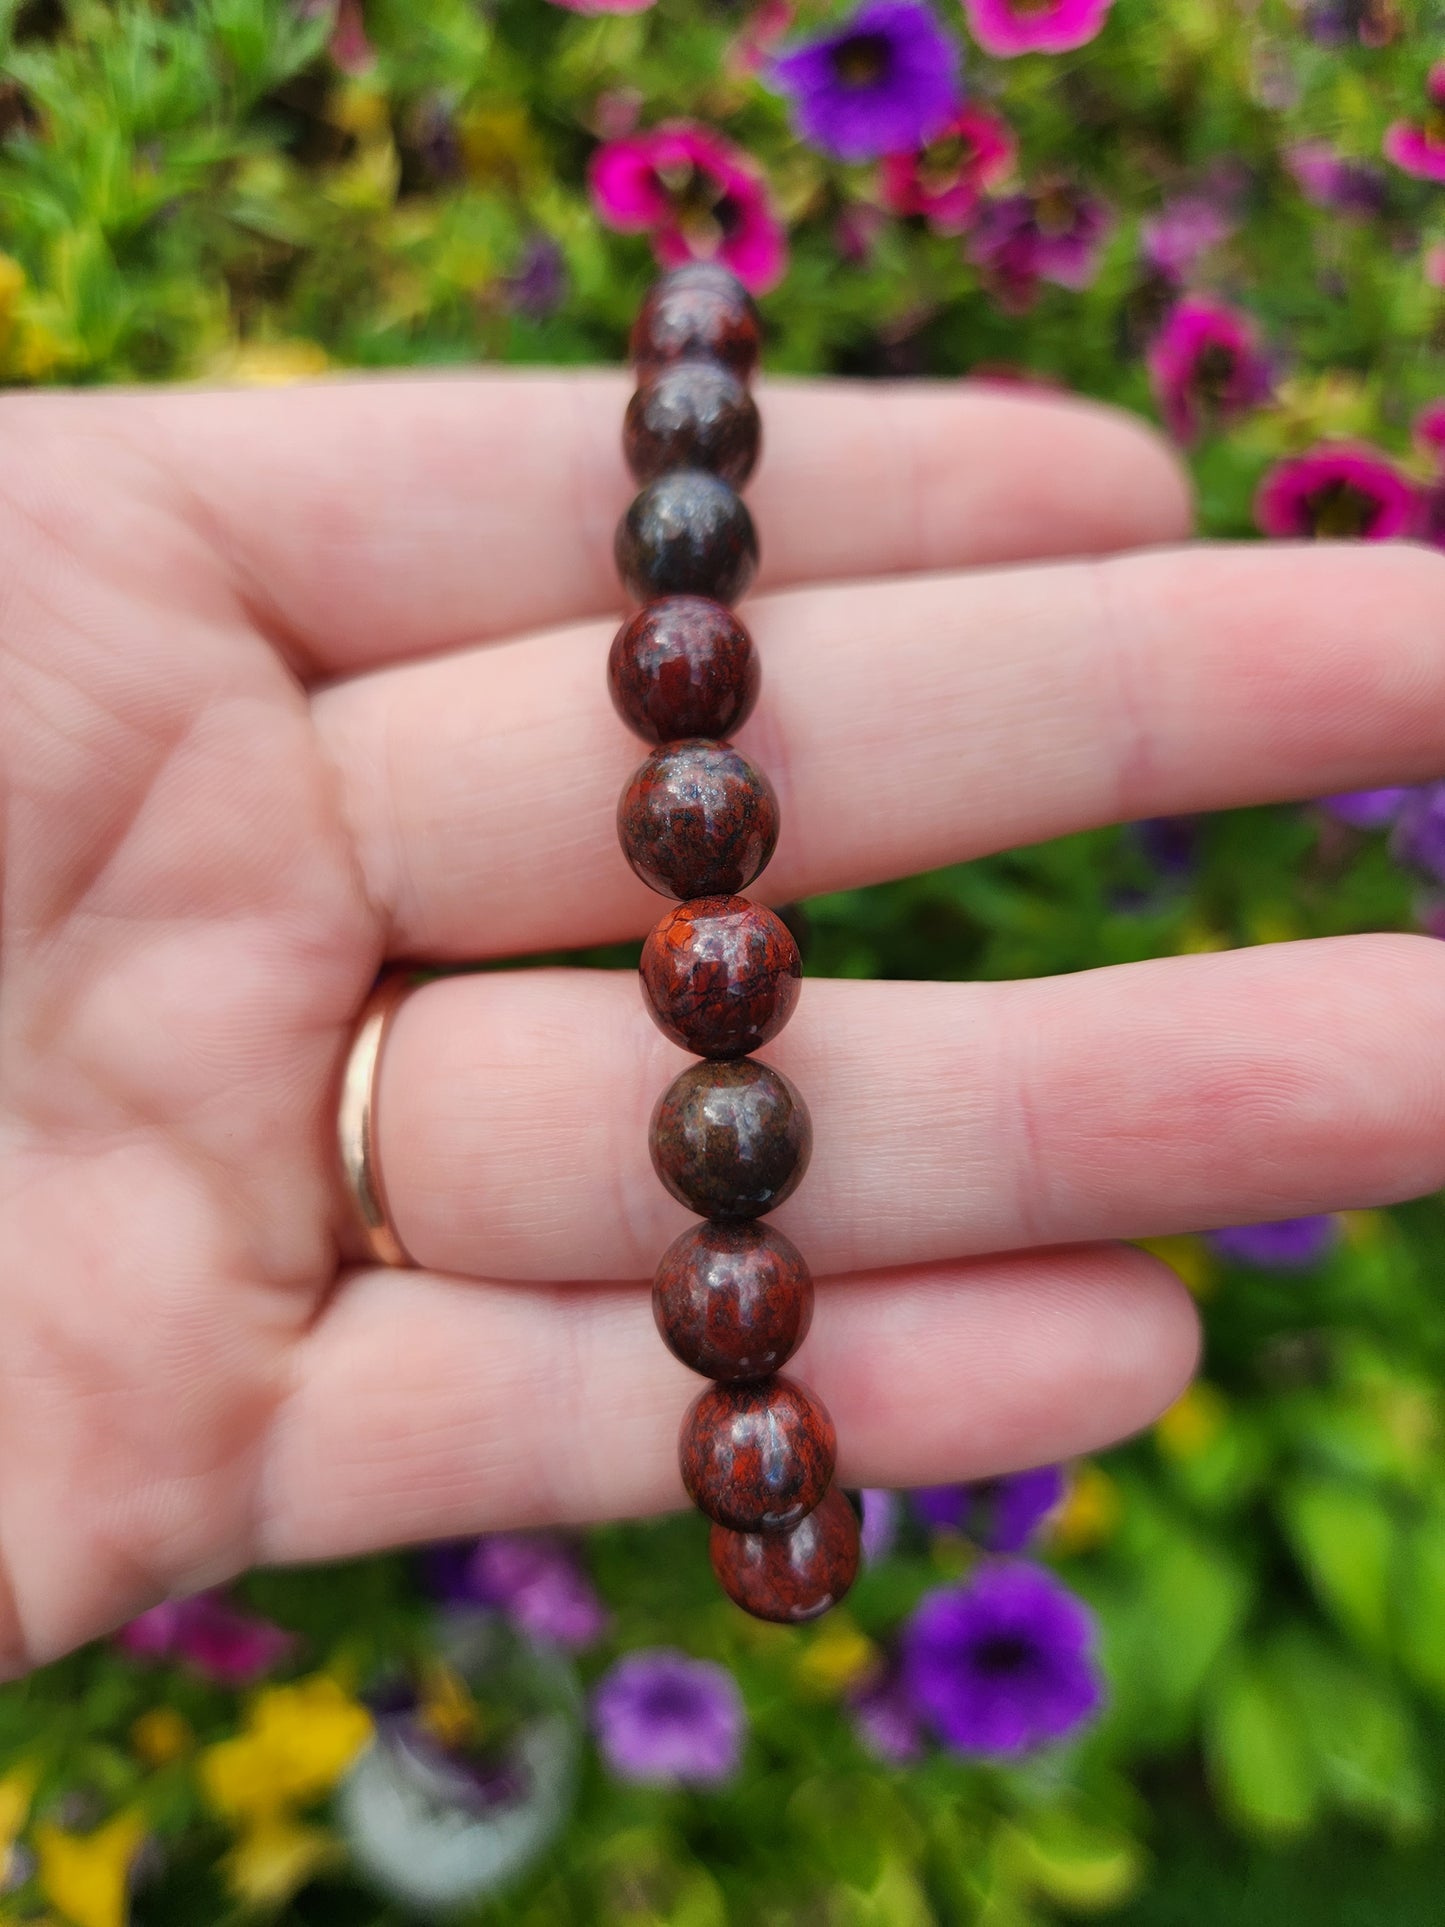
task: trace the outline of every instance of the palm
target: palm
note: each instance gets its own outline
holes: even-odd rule
[[[611,804],[638,751],[605,705],[609,532],[627,488],[613,448],[622,384],[594,379],[341,387],[281,396],[14,400],[0,455],[0,1603],[0,1649],[14,1668],[57,1653],[168,1592],[215,1582],[255,1560],[325,1557],[430,1535],[657,1508],[680,1498],[670,1441],[691,1384],[653,1336],[643,1276],[682,1218],[647,1168],[646,1109],[678,1061],[617,976],[528,971],[455,979],[414,995],[397,1020],[382,1076],[381,1162],[417,1272],[338,1269],[345,1220],[329,1159],[338,1063],[367,988],[386,957],[501,957],[638,935],[659,909],[615,855]],[[770,880],[786,896],[860,883],[1099,821],[1438,775],[1445,657],[1434,636],[1438,562],[1412,553],[1320,552],[1304,591],[1297,556],[1179,551],[1095,565],[959,573],[966,565],[1126,548],[1183,534],[1183,498],[1165,458],[1135,431],[1067,405],[937,390],[849,397],[776,390],[766,405],[774,439],[756,505],[772,572],[751,612],[767,666],[763,706],[743,738],[780,782],[786,830]],[[780,1216],[830,1282],[801,1366],[834,1408],[851,1483],[976,1476],[1088,1448],[1147,1420],[1180,1386],[1195,1353],[1193,1313],[1162,1266],[1102,1240],[1401,1196],[1440,1182],[1442,983],[1438,945],[1369,938],[1014,986],[813,984],[772,1056],[806,1088],[819,1132],[816,1171]]]

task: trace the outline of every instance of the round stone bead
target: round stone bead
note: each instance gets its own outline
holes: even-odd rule
[[[613,549],[617,570],[629,594],[639,602],[669,594],[698,594],[731,604],[744,595],[756,571],[760,549],[750,513],[736,492],[717,476],[697,467],[670,471],[647,484],[634,499],[618,526]]]
[[[762,331],[758,310],[749,293],[727,269],[713,263],[690,263],[661,276],[646,295],[631,334],[631,356],[640,370],[685,359],[712,359],[746,381],[758,363]]]
[[[758,408],[745,384],[720,363],[709,361],[680,361],[665,366],[643,379],[625,411],[623,449],[633,476],[644,484],[676,468],[695,468],[710,471],[737,490],[744,486],[755,469],[761,445],[761,426]]]
[[[789,1378],[772,1377],[748,1383],[712,1385],[698,1395],[683,1419],[679,1444],[682,1479],[692,1502],[716,1522],[740,1532],[781,1531],[803,1519],[823,1499],[833,1476],[837,1440],[832,1420],[822,1403]]]
[[[753,1617],[785,1624],[800,1624],[820,1616],[845,1596],[855,1581],[861,1561],[859,1521],[852,1505],[840,1488],[833,1485],[818,1505],[795,1526],[783,1532],[738,1532],[714,1523],[710,1536],[710,1558],[715,1573],[726,1594]]]
[[[706,1222],[682,1234],[663,1254],[653,1281],[653,1309],[658,1329],[672,1353],[693,1371],[721,1381],[757,1379],[777,1370],[800,1346],[811,1324],[814,1295],[811,1273],[794,1244],[774,1228],[760,1224]]]
[[[738,618],[722,604],[700,596],[669,596],[646,604],[618,631],[609,654],[608,675],[613,702],[621,718],[642,738],[655,744],[690,737],[729,737],[752,713],[760,688],[759,660],[750,635]]]
[[[682,898],[735,895],[756,877],[771,858],[779,831],[777,798],[766,778],[730,744],[694,738],[659,747],[643,761],[622,792],[616,821],[624,856],[639,878],[661,894]]]
[[[792,1083],[769,1065],[747,1058],[722,1061],[703,1061],[684,1070],[663,1093],[651,1118],[650,1145],[653,1164],[668,1192],[700,1216],[730,1220],[752,1220],[772,1210],[794,1192],[807,1169],[812,1147],[812,1127],[804,1102]]]
[[[669,911],[652,930],[643,946],[640,969],[649,1008],[662,1031],[682,1048],[708,1058],[742,1057],[755,1050],[780,1031],[796,1006],[801,980],[801,957],[791,933],[772,911],[739,895],[692,899]]]

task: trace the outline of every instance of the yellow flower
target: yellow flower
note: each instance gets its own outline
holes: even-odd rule
[[[199,1777],[204,1794],[218,1814],[236,1823],[274,1820],[291,1808],[313,1802],[329,1792],[366,1742],[372,1729],[369,1714],[328,1675],[317,1676],[265,1690],[252,1703],[243,1732],[206,1749],[199,1762]]]
[[[1195,1297],[1204,1298],[1213,1293],[1217,1280],[1217,1269],[1207,1247],[1198,1239],[1186,1235],[1140,1240],[1141,1247],[1160,1259],[1172,1269]]]
[[[46,1822],[35,1826],[33,1837],[39,1882],[46,1896],[73,1927],[125,1927],[128,1915],[127,1892],[129,1869],[147,1829],[140,1813],[126,1810],[88,1835],[72,1834]]]
[[[1227,937],[1212,926],[1198,919],[1189,919],[1181,929],[1177,942],[1176,949],[1178,954],[1198,954],[1228,950],[1230,946]]]
[[[1083,1462],[1074,1469],[1065,1500],[1049,1527],[1050,1542],[1061,1551],[1071,1553],[1087,1551],[1107,1541],[1117,1529],[1122,1513],[1122,1502],[1117,1483],[1093,1462]]]
[[[481,1728],[479,1709],[463,1681],[451,1668],[439,1663],[427,1669],[423,1685],[419,1718],[422,1725],[445,1747],[460,1748],[479,1737]]]
[[[29,1814],[38,1777],[33,1768],[21,1765],[0,1779],[0,1892],[4,1889],[6,1878],[10,1871],[14,1847]]]
[[[244,1829],[222,1862],[229,1886],[239,1899],[255,1907],[277,1908],[285,1904],[317,1871],[343,1857],[339,1843],[323,1829],[272,1815]]]
[[[1197,1457],[1217,1439],[1227,1422],[1227,1404],[1221,1391],[1204,1381],[1197,1381],[1156,1422],[1155,1435],[1161,1450],[1169,1457],[1183,1461]]]
[[[846,1614],[834,1612],[800,1654],[795,1667],[795,1677],[802,1688],[827,1696],[844,1691],[874,1666],[878,1649]]]
[[[131,1744],[138,1757],[151,1767],[161,1767],[185,1756],[194,1745],[194,1732],[180,1712],[168,1706],[156,1706],[141,1714],[130,1727]]]
[[[325,373],[330,365],[326,351],[317,343],[300,338],[236,344],[211,360],[203,371],[205,378],[249,386],[279,386],[315,378]]]

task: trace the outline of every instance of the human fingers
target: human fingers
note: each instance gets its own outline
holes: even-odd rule
[[[757,893],[774,902],[860,885],[1115,820],[1293,798],[1439,775],[1445,768],[1445,636],[1439,617],[1445,561],[1426,549],[1195,547],[1079,564],[820,588],[760,600],[750,611],[765,666],[759,710],[736,740],[769,776],[781,799],[782,839]],[[609,627],[592,626],[351,680],[318,695],[312,709],[338,774],[370,899],[382,908],[396,953],[436,957],[522,953],[640,934],[662,911],[662,902],[633,877],[616,846],[615,802],[642,749],[611,710],[603,681]]]
[[[1419,936],[1362,936],[1147,962],[1045,980],[970,984],[806,982],[795,1017],[762,1054],[795,1082],[813,1115],[813,1165],[776,1218],[821,1274],[918,1263],[1025,1246],[1149,1235],[1394,1201],[1445,1183],[1445,945]],[[640,1277],[689,1218],[659,1184],[648,1159],[648,1119],[656,1098],[688,1060],[652,1026],[630,972],[524,971],[455,978],[416,989],[398,1012],[380,1070],[378,1148],[392,1210],[405,1246],[425,1267],[486,1277],[544,1280]]]
[[[423,1273],[367,1272],[348,1281],[296,1356],[291,1390],[274,1420],[258,1508],[260,1561],[343,1557],[384,1545],[485,1530],[641,1514],[684,1504],[674,1446],[681,1412],[702,1384],[657,1343],[647,1291],[636,1286],[539,1288],[459,1281]],[[1138,1250],[1063,1251],[824,1282],[814,1329],[796,1361],[796,1374],[820,1395],[839,1427],[841,1479],[853,1485],[909,1485],[985,1476],[1090,1450],[1148,1422],[1183,1389],[1196,1361],[1197,1329],[1192,1303],[1169,1269]]]

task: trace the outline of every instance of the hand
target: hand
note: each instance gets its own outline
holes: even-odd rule
[[[612,809],[641,749],[609,709],[603,665],[617,610],[609,537],[629,489],[616,451],[623,379],[551,377],[337,384],[279,394],[12,397],[0,407],[0,1548],[0,1650],[12,1671],[51,1657],[168,1593],[218,1581],[250,1563],[313,1559],[478,1529],[639,1512],[680,1503],[674,1431],[694,1384],[654,1334],[644,1278],[685,1217],[653,1177],[645,1140],[651,1103],[683,1060],[650,1023],[630,974],[543,970],[451,978],[413,994],[395,1021],[380,1077],[380,1156],[398,1228],[425,1271],[350,1268],[331,1156],[336,1076],[358,1009],[383,959],[501,957],[640,934],[662,910],[617,852]],[[753,500],[766,552],[762,591],[746,608],[765,662],[761,709],[742,735],[781,793],[784,833],[764,894],[790,900],[1104,822],[1436,777],[1445,765],[1445,563],[1411,549],[1177,549],[1043,565],[1183,538],[1187,493],[1169,457],[1139,428],[1086,405],[960,388],[777,387],[764,396],[770,448]],[[835,1412],[848,1483],[900,1484],[974,1477],[1095,1447],[1151,1419],[1185,1384],[1197,1349],[1191,1304],[1163,1265],[1105,1240],[1399,1199],[1445,1180],[1445,945],[1386,935],[1162,961],[1048,982],[967,985],[808,983],[795,1021],[766,1055],[797,1078],[816,1121],[814,1168],[780,1220],[828,1283],[799,1369]]]

